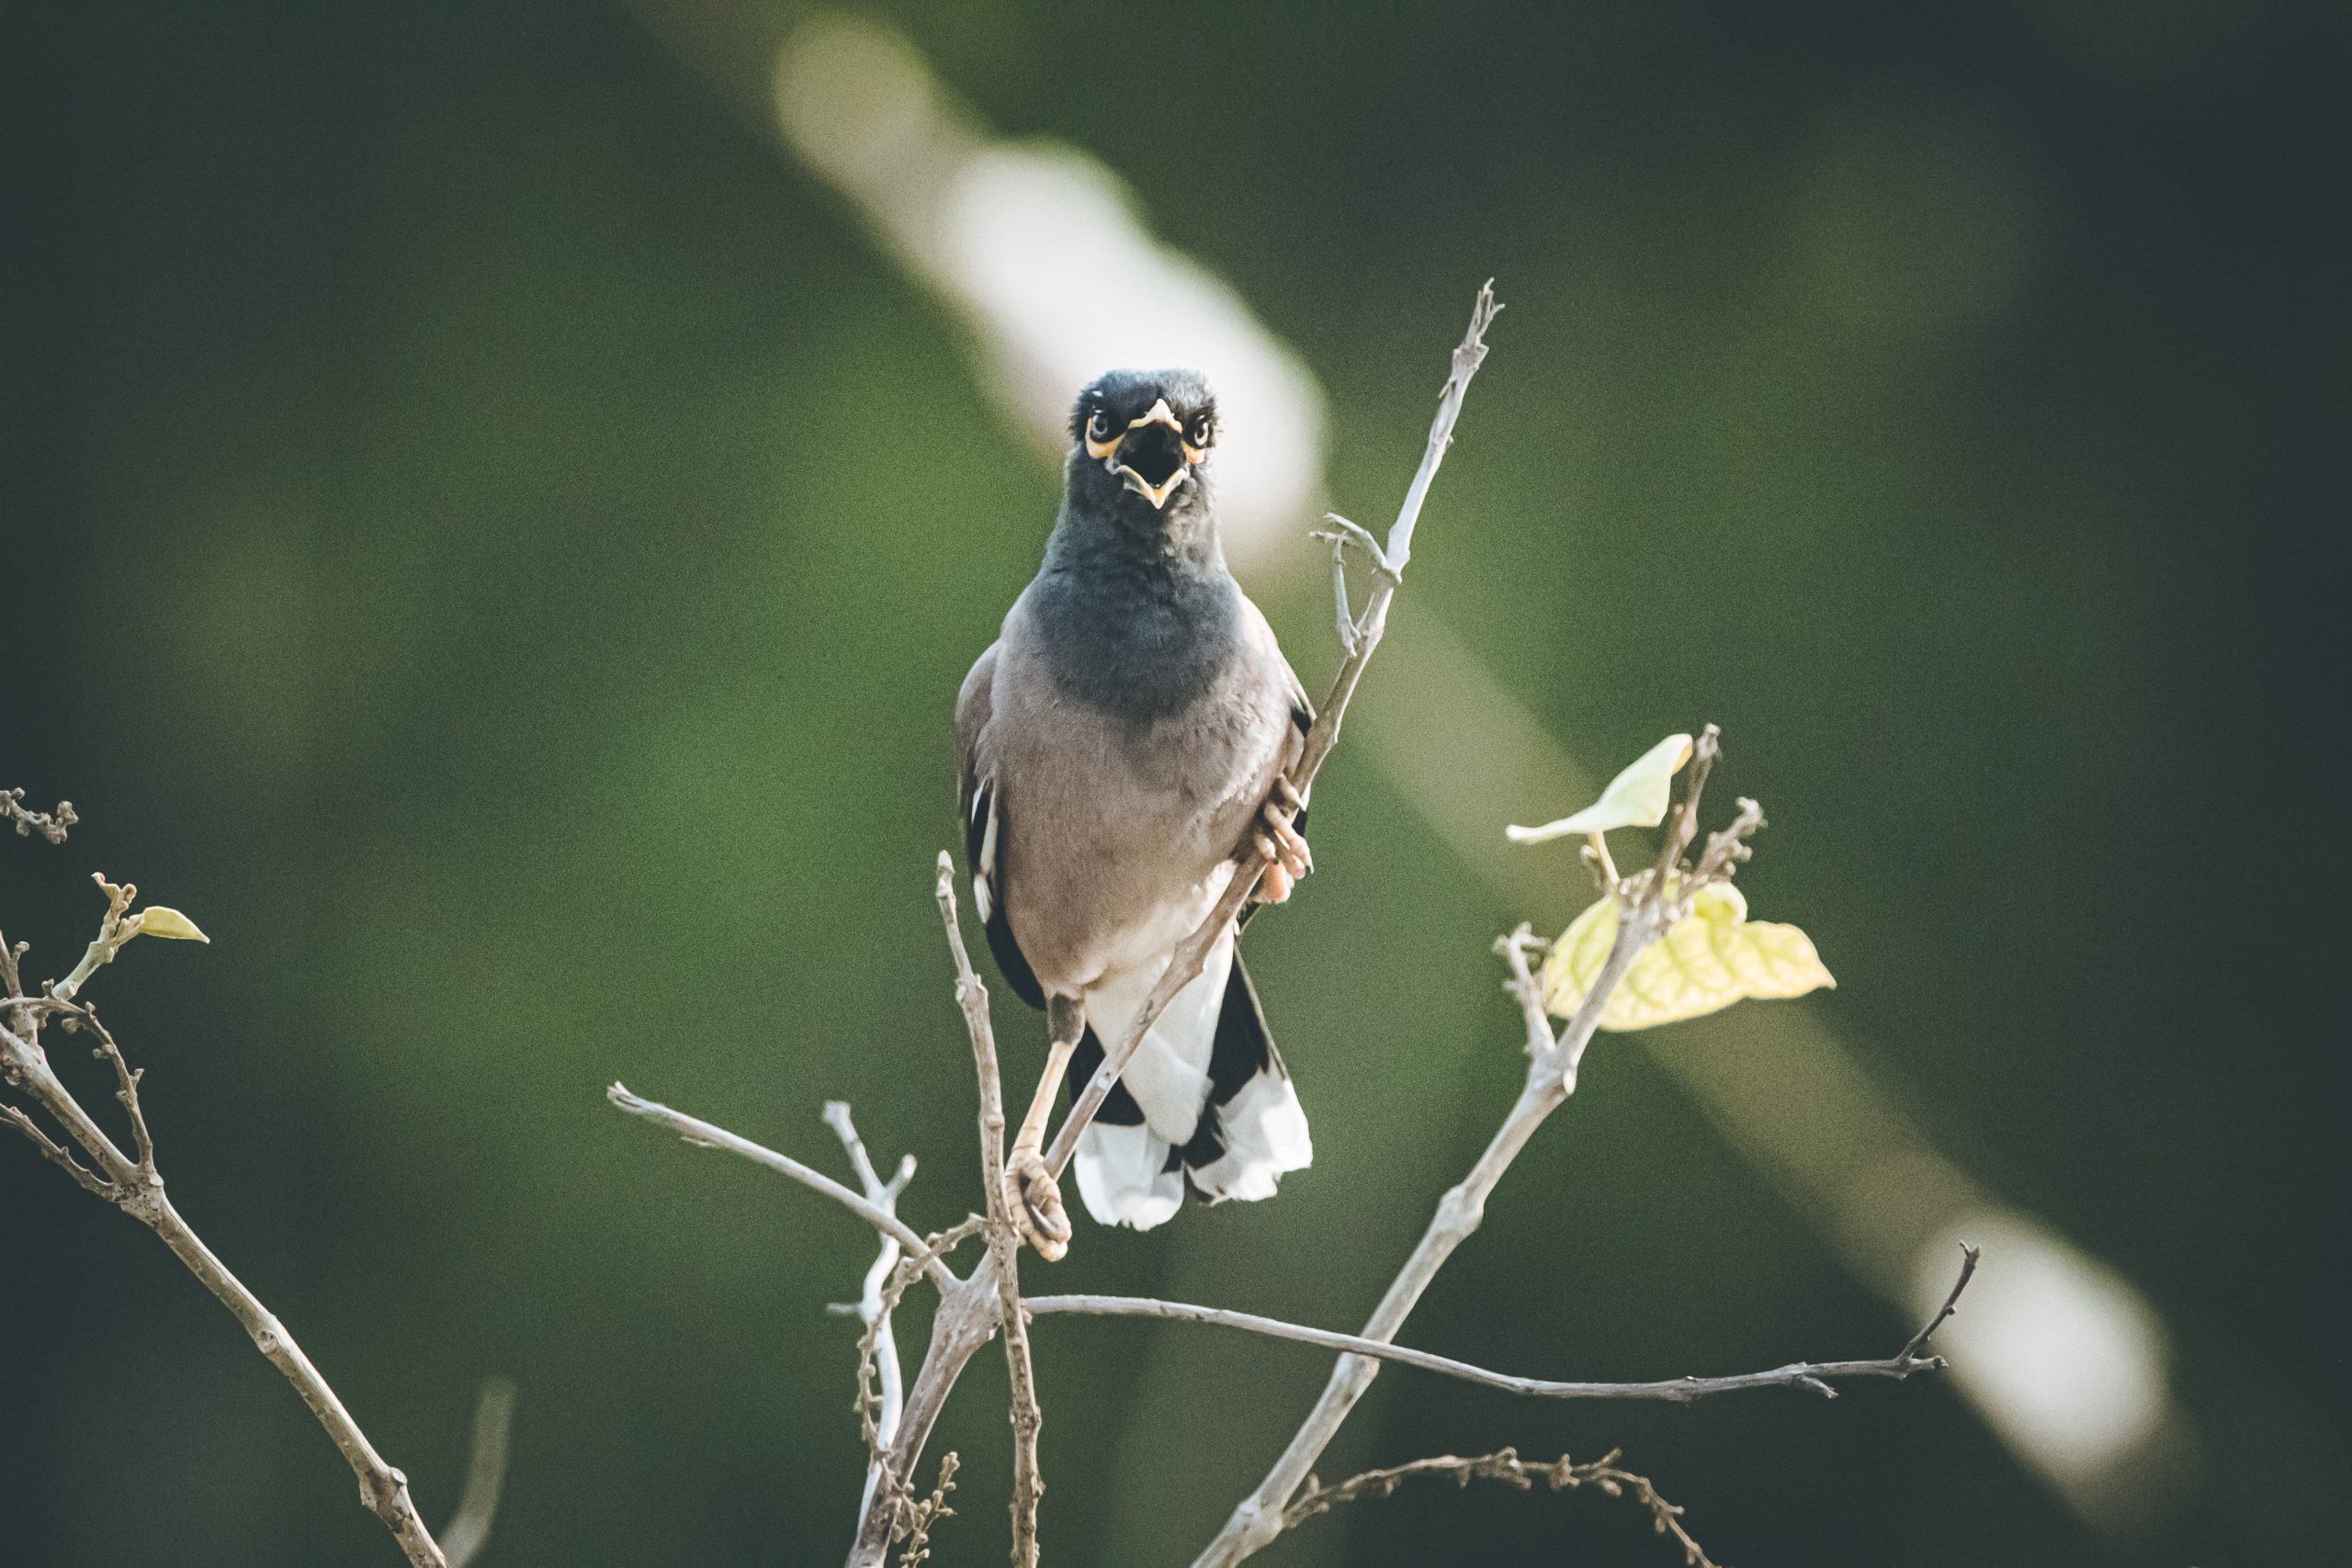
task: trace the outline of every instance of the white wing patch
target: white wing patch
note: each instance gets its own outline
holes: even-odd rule
[[[992,778],[982,782],[975,792],[972,808],[973,820],[977,823],[985,811],[986,819],[973,876],[973,893],[978,914],[984,923],[992,918],[995,904],[994,890],[1000,818],[996,806],[996,794]]]

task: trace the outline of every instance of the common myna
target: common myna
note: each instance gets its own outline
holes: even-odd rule
[[[1032,1246],[1050,1259],[1066,1251],[1069,1223],[1040,1153],[1058,1080],[1066,1074],[1075,1095],[1125,1034],[1177,946],[1203,922],[1252,847],[1272,853],[1257,898],[1279,903],[1308,868],[1303,801],[1288,782],[1313,716],[1310,703],[1263,616],[1229,573],[1218,538],[1213,474],[1217,423],[1213,393],[1196,372],[1109,372],[1081,392],[1073,414],[1063,501],[1040,568],[963,682],[956,708],[960,800],[974,898],[997,961],[1015,992],[1048,1017],[1048,1063],[1007,1160],[1012,1207]],[[1308,1166],[1312,1151],[1306,1118],[1235,946],[1238,919],[1154,1024],[1074,1152],[1079,1192],[1096,1221],[1148,1229],[1173,1216],[1190,1190],[1210,1201],[1270,1197],[1281,1174]]]

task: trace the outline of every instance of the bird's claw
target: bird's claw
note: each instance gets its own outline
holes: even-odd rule
[[[1253,836],[1253,847],[1268,863],[1261,886],[1267,902],[1285,902],[1294,885],[1312,871],[1313,863],[1308,843],[1292,824],[1305,805],[1298,792],[1286,777],[1278,776],[1261,813],[1262,829]]]
[[[1073,1231],[1056,1180],[1036,1148],[1016,1145],[1010,1155],[1004,1175],[1006,1206],[1023,1239],[1046,1261],[1058,1261],[1066,1253]]]

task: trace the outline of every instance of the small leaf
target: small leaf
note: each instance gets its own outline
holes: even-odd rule
[[[1747,920],[1745,898],[1728,885],[1712,885],[1695,895],[1692,912],[1634,960],[1611,996],[1599,1027],[1612,1032],[1635,1031],[1710,1014],[1740,1000],[1793,998],[1836,983],[1807,936],[1793,925]],[[1618,928],[1617,900],[1606,897],[1585,909],[1554,946],[1541,975],[1547,1008],[1557,1017],[1572,1016],[1604,966]]]
[[[1669,735],[1615,777],[1594,803],[1573,815],[1534,829],[1512,825],[1505,832],[1512,842],[1533,843],[1567,836],[1598,833],[1628,827],[1656,827],[1663,820],[1671,800],[1671,777],[1686,763],[1692,752],[1692,738],[1687,734]]]
[[[209,943],[209,940],[194,922],[179,911],[169,907],[149,906],[137,915],[137,931],[132,934],[144,934],[176,940],[191,940]]]

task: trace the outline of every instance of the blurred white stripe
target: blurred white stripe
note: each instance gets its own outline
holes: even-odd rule
[[[788,145],[852,202],[904,265],[954,309],[973,334],[979,365],[1015,423],[1051,455],[1065,449],[1067,412],[1077,388],[1114,365],[1191,364],[1211,375],[1229,418],[1220,460],[1228,545],[1238,565],[1265,566],[1315,507],[1322,489],[1323,395],[1295,355],[1271,335],[1225,284],[1151,236],[1117,177],[1083,152],[994,139],[952,97],[902,36],[868,21],[819,16],[790,33],[775,63],[775,107]],[[1950,1285],[1962,1237],[1985,1247],[1984,1269],[1942,1339],[1962,1388],[2017,1455],[2096,1519],[2113,1520],[2148,1500],[2131,1481],[2155,1482],[2150,1453],[2181,1449],[2187,1427],[2170,1394],[2165,1335],[2154,1312],[2126,1280],[2061,1239],[2046,1224],[1987,1197],[1872,1085],[1858,1062],[1798,1003],[1738,1010],[1741,1045],[1636,1035],[1741,1149],[1822,1229],[1852,1270],[1908,1316],[1924,1316]],[[1590,793],[1594,777],[1566,756],[1483,664],[1431,622],[1422,604],[1396,619],[1382,673],[1358,697],[1356,734],[1460,857],[1515,908],[1545,911],[1560,898],[1560,863],[1505,845],[1501,823],[1541,819]],[[1312,570],[1314,557],[1292,550],[1280,558]]]

